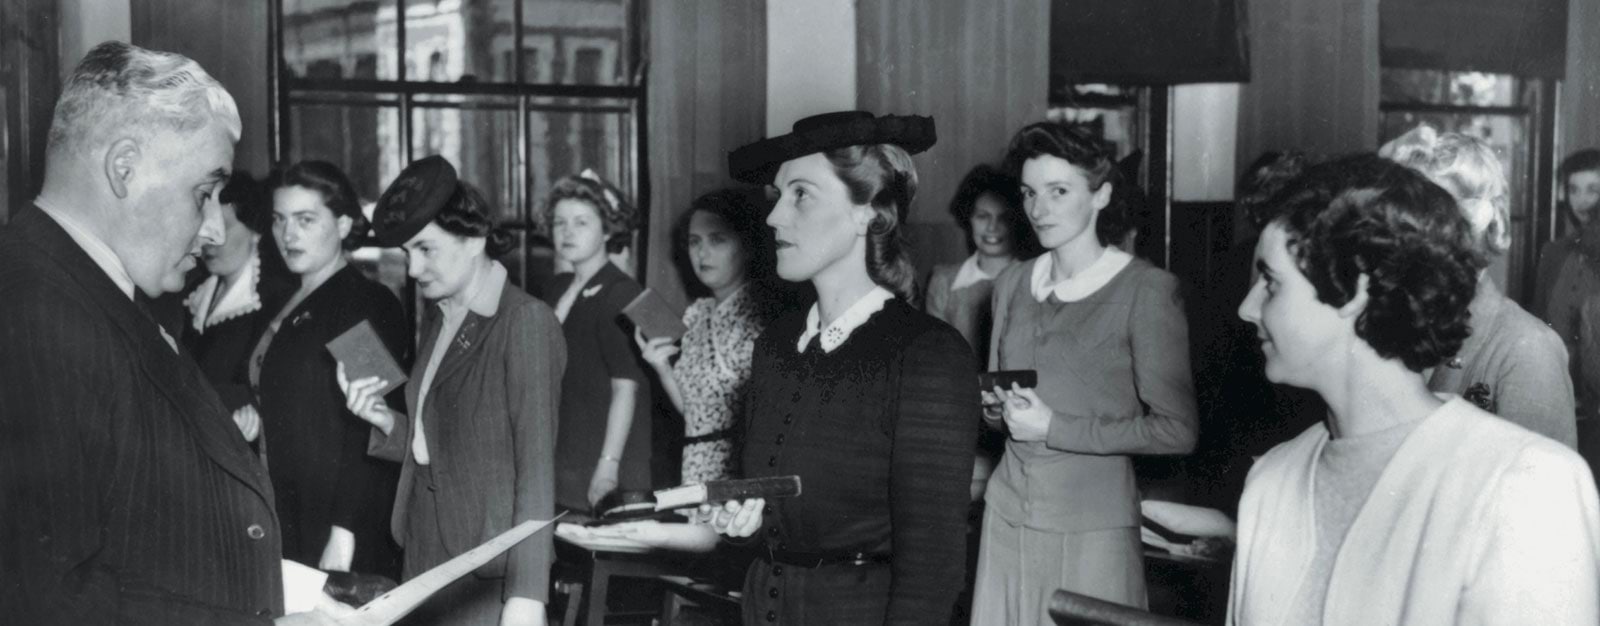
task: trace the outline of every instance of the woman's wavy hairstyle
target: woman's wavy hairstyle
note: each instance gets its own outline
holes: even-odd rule
[[[1030,258],[1042,252],[1023,208],[1019,184],[1016,178],[989,164],[980,164],[968,172],[959,185],[949,207],[949,212],[966,236],[965,241],[969,254],[975,250],[971,220],[976,210],[976,202],[986,195],[999,201],[1004,209],[1002,220],[1009,232],[1013,255],[1019,259]]]
[[[1578,225],[1577,219],[1573,212],[1566,194],[1566,186],[1570,177],[1577,173],[1586,171],[1600,173],[1600,149],[1588,148],[1573,153],[1564,158],[1558,168],[1556,181],[1559,189],[1559,202],[1562,214],[1572,221],[1573,225]]]
[[[1090,193],[1096,191],[1104,184],[1113,184],[1113,200],[1097,213],[1095,230],[1097,238],[1103,245],[1113,245],[1122,240],[1132,227],[1126,203],[1117,201],[1115,188],[1125,183],[1120,180],[1114,147],[1083,126],[1047,120],[1024,127],[1012,139],[1005,158],[1005,172],[1020,180],[1023,165],[1029,160],[1043,156],[1050,156],[1062,159],[1080,169],[1088,180]]]
[[[684,262],[684,267],[689,270],[685,277],[693,276],[688,257],[688,242],[691,219],[696,212],[703,211],[719,217],[734,235],[745,256],[744,274],[747,281],[754,282],[768,279],[775,274],[775,243],[772,230],[764,223],[771,206],[765,189],[754,187],[731,187],[705,193],[692,201],[689,208],[678,220],[674,228],[674,256]]]
[[[359,198],[351,181],[341,168],[331,163],[319,160],[308,160],[299,162],[272,176],[271,190],[299,186],[318,193],[323,199],[324,204],[338,217],[349,217],[353,223],[348,235],[342,241],[342,248],[347,251],[356,249],[367,243],[370,224],[361,207]]]
[[[553,223],[554,208],[559,201],[567,199],[579,200],[594,207],[601,219],[606,240],[606,252],[613,254],[620,253],[630,245],[632,233],[637,226],[637,211],[613,185],[580,175],[563,177],[555,183],[547,200],[543,216],[548,229]]]
[[[866,268],[872,280],[908,302],[917,302],[915,271],[907,253],[902,226],[906,219],[918,186],[918,177],[912,158],[903,148],[890,144],[868,144],[843,147],[822,152],[845,185],[852,203],[870,205],[874,211],[866,238]]]
[[[1247,167],[1245,172],[1238,180],[1235,188],[1236,202],[1255,229],[1259,231],[1277,215],[1276,209],[1270,201],[1277,191],[1304,172],[1306,168],[1315,161],[1305,153],[1295,150],[1269,151],[1260,155]]]
[[[1379,155],[1416,170],[1443,188],[1454,197],[1460,210],[1473,227],[1475,240],[1483,255],[1501,254],[1510,249],[1511,241],[1508,184],[1499,158],[1488,144],[1479,139],[1455,132],[1439,133],[1429,126],[1423,124],[1384,145],[1379,151]]]
[[[1478,274],[1485,263],[1476,245],[1472,228],[1448,192],[1416,171],[1374,155],[1361,153],[1314,166],[1278,193],[1272,201],[1282,212],[1272,223],[1282,225],[1288,236],[1288,249],[1323,303],[1339,308],[1355,297],[1361,274],[1368,277],[1366,306],[1355,321],[1355,332],[1383,358],[1400,359],[1409,369],[1419,372],[1455,356],[1471,332],[1469,305],[1475,294]]]
[[[442,229],[457,236],[465,238],[480,237],[486,239],[485,252],[490,258],[497,258],[512,250],[516,244],[514,235],[499,225],[492,207],[477,187],[459,180],[455,190],[432,221]]]

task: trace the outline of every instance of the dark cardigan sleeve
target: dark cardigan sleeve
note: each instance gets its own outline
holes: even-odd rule
[[[513,525],[524,521],[550,519],[554,513],[554,450],[561,384],[566,362],[566,347],[560,322],[546,305],[530,301],[511,313],[511,341],[505,352],[507,407],[511,425],[515,472]],[[547,600],[553,549],[552,532],[547,530],[535,534],[514,547],[509,554],[502,601],[515,596],[543,602]]]
[[[975,387],[976,371],[970,348],[955,330],[939,323],[910,342],[903,356],[890,476],[893,558],[890,599],[885,622],[891,624],[920,624],[947,613],[964,583],[966,555],[966,523],[972,466],[972,451],[978,432],[979,396]]]

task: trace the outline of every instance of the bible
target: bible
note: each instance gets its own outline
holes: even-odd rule
[[[773,477],[708,481],[704,483],[692,484],[655,491],[655,510],[662,511],[685,508],[707,503],[714,503],[755,498],[777,499],[798,496],[801,492],[801,483],[799,475]]]
[[[681,314],[674,311],[668,303],[652,290],[647,288],[622,309],[621,313],[635,324],[647,339],[652,339],[665,336],[675,340],[680,339],[688,330],[681,320]]]
[[[376,395],[381,397],[407,381],[406,375],[368,320],[363,320],[325,345],[337,362],[344,362],[347,377],[351,382],[376,375],[386,383]]]

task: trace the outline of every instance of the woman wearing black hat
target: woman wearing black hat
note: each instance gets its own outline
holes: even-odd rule
[[[369,321],[390,351],[403,361],[409,355],[411,329],[399,300],[387,288],[365,277],[346,257],[364,238],[368,227],[352,184],[338,167],[323,161],[302,161],[277,174],[273,185],[272,236],[290,271],[299,276],[299,288],[274,310],[249,360],[249,376],[262,423],[263,445],[283,533],[284,557],[327,570],[394,575],[398,560],[385,528],[398,472],[394,465],[366,455],[369,427],[347,412],[335,381],[335,364],[325,345],[362,321]]]
[[[389,408],[375,392],[386,382],[373,377],[348,382],[340,365],[340,380],[352,412],[375,425],[372,454],[404,463],[391,528],[405,550],[404,578],[409,579],[521,523],[553,517],[555,422],[567,352],[560,325],[549,307],[509,283],[506,268],[492,258],[510,249],[511,235],[496,226],[490,206],[474,187],[457,181],[453,166],[433,155],[411,164],[381,197],[374,219],[379,244],[404,247],[408,260],[408,272],[430,304],[424,314],[420,351],[405,390],[409,416]],[[551,535],[543,532],[525,540],[500,557],[434,595],[418,612],[417,623],[463,625],[544,624],[552,551]]]
[[[745,146],[729,156],[735,178],[775,186],[780,197],[768,220],[778,242],[778,274],[786,280],[812,282],[819,300],[810,310],[779,317],[757,341],[745,419],[744,472],[749,477],[800,475],[802,495],[769,503],[758,499],[702,511],[716,530],[732,537],[754,537],[765,545],[746,575],[743,609],[746,623],[831,624],[929,623],[946,621],[964,581],[966,509],[979,406],[974,359],[960,333],[910,305],[913,271],[902,249],[900,231],[918,182],[910,155],[934,144],[933,120],[845,111],[797,121],[791,134]]]

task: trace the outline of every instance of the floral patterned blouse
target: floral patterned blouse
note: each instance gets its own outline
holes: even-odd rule
[[[689,329],[682,339],[680,356],[673,369],[682,397],[686,428],[681,477],[685,483],[732,478],[736,473],[733,428],[742,410],[746,385],[750,377],[754,342],[762,330],[749,289],[742,288],[720,303],[710,297],[698,299],[685,310],[683,321]]]

